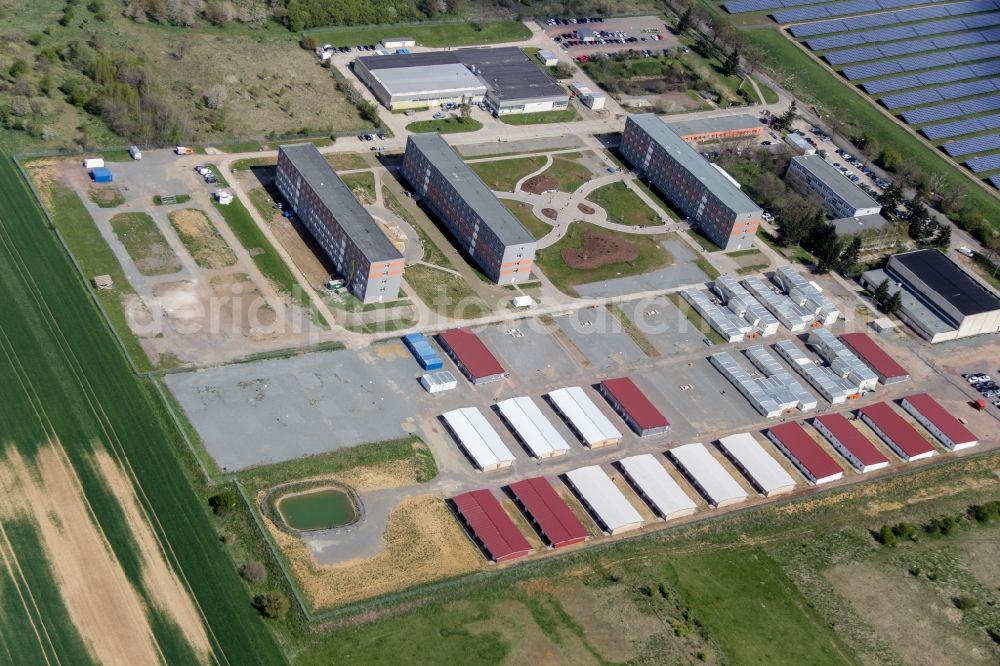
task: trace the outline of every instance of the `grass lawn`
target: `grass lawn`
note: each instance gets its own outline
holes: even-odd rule
[[[595,177],[589,168],[574,159],[579,158],[581,154],[553,155],[553,164],[541,175],[553,178],[556,182],[558,190],[565,192],[573,192]]]
[[[774,90],[764,83],[756,79],[759,88],[764,98],[764,104],[775,104],[779,102],[779,96]]]
[[[621,182],[616,182],[596,189],[588,195],[588,200],[606,209],[609,221],[628,226],[635,226],[639,227],[654,226],[661,224],[659,217],[646,204],[638,195]]]
[[[710,326],[706,320],[699,314],[683,299],[679,293],[671,293],[668,297],[671,302],[681,311],[700,334],[716,345],[725,344],[726,340]]]
[[[546,159],[543,155],[510,159],[503,159],[473,163],[468,166],[493,190],[509,192],[513,192],[515,186],[520,179],[537,170],[545,164]]]
[[[710,261],[703,257],[698,257],[695,261],[695,263],[707,276],[711,280],[717,279],[720,275],[720,273]]]
[[[555,110],[532,113],[512,114],[506,114],[499,117],[500,121],[508,125],[519,126],[535,124],[543,124],[569,122],[577,119],[577,112],[572,107],[564,110]]]
[[[370,168],[370,166],[361,154],[353,153],[328,153],[323,156],[330,166],[336,171],[344,171]]]
[[[563,291],[571,293],[573,285],[582,284],[625,276],[647,273],[670,265],[673,261],[671,254],[659,244],[670,235],[640,236],[607,230],[584,222],[577,222],[572,224],[566,234],[556,243],[550,247],[539,250],[536,255],[536,262],[539,267],[552,282]],[[633,244],[639,251],[639,257],[631,262],[615,262],[593,269],[574,269],[567,265],[560,254],[563,249],[581,247],[583,242],[583,234],[588,231],[593,232]]]
[[[412,133],[423,133],[434,132],[443,134],[472,132],[480,130],[483,127],[481,122],[472,118],[465,119],[460,117],[451,117],[438,120],[428,120],[416,121],[407,125],[406,130]]]
[[[110,224],[118,240],[122,243],[138,269],[144,275],[163,275],[180,271],[181,264],[154,221],[148,214],[139,212],[131,213],[121,213],[111,218]]]
[[[342,175],[341,177],[344,182],[356,196],[364,203],[370,205],[376,202],[375,179],[374,173],[367,171],[363,172]]]
[[[406,268],[404,279],[427,306],[435,312],[450,318],[476,318],[487,314],[491,311],[488,306],[466,283],[462,277],[427,266],[417,264]]]
[[[216,269],[231,266],[236,263],[236,256],[216,228],[212,224],[203,211],[196,209],[185,209],[172,212],[169,217],[172,226],[180,239],[199,266],[208,269]]]
[[[330,43],[336,46],[355,46],[363,44],[377,44],[384,38],[402,35],[413,37],[419,45],[430,47],[444,47],[491,44],[526,40],[531,36],[531,32],[523,23],[512,21],[503,21],[480,23],[468,22],[438,23],[428,22],[422,23],[410,23],[404,24],[335,28],[324,28],[307,31],[307,35],[312,37],[320,44]]]
[[[722,249],[705,235],[701,229],[696,227],[687,230],[688,235],[700,245],[705,252],[717,252]]]
[[[523,202],[503,199],[499,200],[512,212],[522,224],[536,239],[540,239],[552,231],[553,227],[541,220],[533,213],[531,205]]]

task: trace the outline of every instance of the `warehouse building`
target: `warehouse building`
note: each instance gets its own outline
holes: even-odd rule
[[[750,433],[739,433],[721,438],[718,441],[720,448],[727,457],[746,477],[758,492],[767,497],[773,497],[792,492],[797,484],[792,477],[761,445]]]
[[[885,402],[881,402],[862,408],[860,412],[861,419],[899,456],[908,463],[934,456],[938,453],[923,436]]]
[[[476,334],[466,327],[444,331],[438,335],[438,340],[444,350],[453,360],[458,368],[474,385],[478,385],[503,380],[506,376],[506,371],[497,359]]]
[[[860,389],[835,373],[831,369],[817,364],[810,358],[791,340],[782,340],[774,345],[776,352],[818,392],[828,402],[832,404],[843,404],[847,399],[860,397],[861,393]]]
[[[877,387],[878,377],[872,370],[832,333],[826,329],[814,329],[808,336],[808,343],[823,360],[827,362],[834,373],[848,381],[860,391],[873,390]]]
[[[573,94],[589,108],[596,110],[600,110],[606,107],[606,94],[598,90],[591,89],[588,85],[579,82],[575,82],[570,85],[570,89]]]
[[[639,436],[647,436],[665,433],[669,430],[669,422],[649,400],[645,394],[627,377],[616,378],[604,380],[599,387],[599,391],[608,401],[612,407]]]
[[[815,322],[814,313],[792,302],[788,296],[777,293],[758,277],[753,276],[745,279],[743,283],[749,294],[762,304],[780,323],[793,333],[803,331]]]
[[[816,322],[822,325],[830,325],[836,322],[840,315],[839,310],[830,299],[826,297],[816,283],[807,280],[790,266],[784,265],[774,271],[774,281],[781,287],[792,302],[806,310],[813,312]]]
[[[684,475],[711,505],[720,508],[742,502],[748,498],[748,494],[738,482],[730,475],[719,461],[700,443],[692,443],[669,449],[668,454]]]
[[[495,496],[488,490],[482,489],[461,494],[450,499],[461,521],[476,543],[493,562],[500,563],[524,557],[530,554],[532,550],[530,545]]]
[[[356,199],[350,189],[334,171],[312,143],[280,146],[274,183],[283,197],[333,263],[338,273],[344,278],[351,293],[365,304],[395,300],[400,287],[404,264],[403,256],[389,240],[372,217]]]
[[[753,331],[753,326],[731,311],[724,310],[714,303],[700,290],[692,287],[681,290],[681,297],[727,342],[740,342]]]
[[[990,289],[974,278],[939,250],[927,249],[893,255],[884,269],[865,272],[862,277],[863,284],[873,292],[884,280],[888,280],[890,293],[901,292],[902,307],[897,315],[922,337],[933,343],[1000,331],[1000,298]]]
[[[877,376],[879,381],[886,385],[908,381],[910,376],[907,370],[902,366],[870,337],[864,333],[845,333],[840,336],[840,340],[866,364]]]
[[[510,484],[507,488],[517,504],[532,525],[552,548],[560,548],[586,541],[589,537],[586,529],[567,504],[546,479],[542,477],[534,477]]]
[[[565,455],[569,450],[569,445],[543,414],[530,397],[516,397],[500,401],[495,405],[505,422],[534,457],[542,459]]]
[[[787,422],[767,429],[767,436],[774,444],[792,463],[810,483],[819,485],[843,479],[843,469],[803,428],[798,422]]]
[[[490,279],[499,284],[523,282],[530,278],[537,244],[535,239],[440,135],[428,133],[408,137],[402,172],[415,194],[445,225],[462,250],[470,256]]]
[[[956,451],[972,447],[978,444],[976,436],[948,411],[926,392],[904,397],[900,405],[940,441],[947,450]]]
[[[823,201],[831,217],[838,218],[859,217],[879,214],[882,208],[873,198],[855,184],[820,155],[803,155],[791,158],[786,177],[792,182],[797,182],[810,192],[817,194]]]
[[[826,414],[815,417],[812,424],[850,464],[861,473],[865,473],[881,469],[889,465],[889,461],[868,438],[861,433],[843,414]]]
[[[567,482],[599,524],[608,534],[614,535],[641,528],[645,521],[638,512],[600,466],[594,465],[569,471],[565,475]]]
[[[406,347],[411,351],[421,368],[425,370],[440,370],[443,366],[443,361],[427,339],[422,333],[415,333],[403,336],[403,341]]]
[[[618,464],[624,475],[638,495],[643,498],[658,515],[667,521],[693,514],[697,508],[695,503],[669,474],[656,456],[649,454],[642,454],[621,459]]]
[[[598,448],[619,443],[623,436],[584,391],[581,387],[574,386],[557,389],[547,394],[548,400],[570,428],[588,448]]]
[[[442,51],[359,57],[353,62],[354,72],[384,106],[393,111],[433,106],[445,103],[484,103],[496,115],[547,111],[568,108],[568,94],[552,78],[517,47],[465,48]]]
[[[765,125],[757,118],[748,114],[738,114],[666,123],[666,125],[685,141],[695,143],[715,142],[724,140],[745,139],[751,139],[761,136],[765,130]]]
[[[727,250],[750,248],[763,212],[753,201],[654,114],[641,114],[628,117],[621,141],[620,150],[626,161],[655,187],[675,206],[691,219],[714,243]]]
[[[455,409],[441,415],[447,428],[462,449],[479,470],[486,472],[510,467],[516,459],[503,442],[496,431],[476,407]]]
[[[741,318],[753,327],[749,337],[768,336],[776,334],[780,323],[766,307],[762,305],[733,277],[729,275],[722,275],[714,282],[714,289],[725,303],[727,308],[735,315]]]

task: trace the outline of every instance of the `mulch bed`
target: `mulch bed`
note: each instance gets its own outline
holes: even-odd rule
[[[568,266],[574,269],[581,269],[586,270],[599,268],[612,263],[635,261],[639,256],[639,251],[633,243],[610,236],[595,232],[584,232],[582,246],[578,248],[566,248],[561,251],[561,256]]]
[[[542,208],[542,215],[551,220],[556,220],[558,216],[558,211],[552,208]]]
[[[595,213],[595,209],[582,203],[578,204],[578,209],[585,214],[591,215]]]
[[[529,179],[522,185],[522,190],[530,193],[539,194],[551,190],[557,189],[557,183],[555,179],[542,173]]]

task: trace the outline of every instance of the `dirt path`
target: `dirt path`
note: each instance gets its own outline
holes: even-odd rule
[[[9,519],[28,519],[37,526],[43,551],[69,616],[95,660],[103,664],[121,664],[125,666],[163,662],[163,656],[156,644],[142,600],[125,575],[110,546],[96,524],[79,480],[59,446],[41,447],[33,465],[27,461],[12,446],[0,466],[0,516]]]

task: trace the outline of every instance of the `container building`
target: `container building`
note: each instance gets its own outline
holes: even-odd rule
[[[460,494],[450,499],[458,516],[476,543],[492,561],[500,563],[524,557],[530,554],[533,549],[497,499],[489,490],[481,489]]]
[[[951,451],[955,451],[972,447],[978,444],[978,440],[974,434],[954,416],[926,392],[904,397],[900,405],[940,441],[945,448]]]
[[[792,492],[797,484],[792,477],[761,445],[750,433],[738,433],[718,439],[720,449],[747,478],[756,489],[765,497],[773,497]]]
[[[907,462],[913,462],[934,456],[938,453],[929,442],[887,403],[881,402],[864,407],[860,411],[860,415],[863,421],[874,430],[885,443],[899,456]]]
[[[804,476],[811,483],[819,485],[843,479],[843,469],[803,428],[798,422],[787,422],[768,429],[767,436]]]
[[[591,449],[619,443],[623,436],[590,398],[586,394],[582,388],[576,386],[561,388],[550,392],[547,396],[551,404],[581,441]]]
[[[666,520],[674,519],[693,514],[696,510],[696,504],[670,475],[657,457],[651,454],[642,454],[621,459],[618,464],[626,478],[639,495],[644,499],[659,516]]]
[[[644,523],[643,518],[600,466],[594,465],[571,470],[565,474],[567,482],[604,530],[613,535],[641,528]]]
[[[549,421],[530,397],[517,397],[499,401],[496,406],[503,419],[534,457],[542,459],[565,455],[569,450],[569,445]]]
[[[506,376],[506,371],[493,354],[476,334],[466,327],[444,331],[438,335],[438,339],[443,349],[453,360],[458,368],[474,385],[478,385],[503,380]]]
[[[889,465],[889,461],[867,437],[863,434],[842,414],[826,414],[815,417],[813,425],[850,464],[862,474],[884,468]]]
[[[445,424],[460,446],[479,469],[485,472],[510,467],[516,459],[503,442],[496,431],[476,407],[455,409],[442,414]]]
[[[669,430],[669,422],[652,403],[644,393],[627,377],[603,380],[598,389],[613,408],[639,436],[647,436],[665,433]]]
[[[534,477],[510,484],[507,488],[515,501],[544,540],[555,549],[586,541],[589,537],[587,530],[564,500],[544,477]]]
[[[684,475],[709,503],[719,508],[742,502],[748,498],[748,494],[702,443],[692,443],[669,449],[668,454]]]

